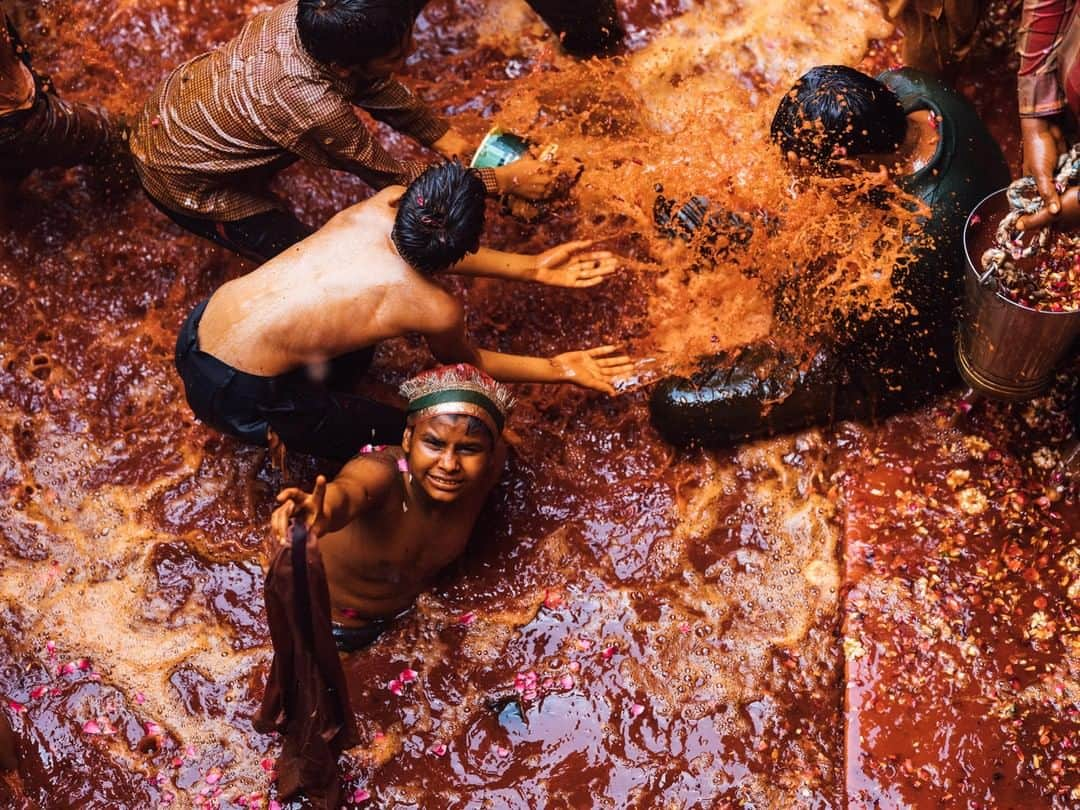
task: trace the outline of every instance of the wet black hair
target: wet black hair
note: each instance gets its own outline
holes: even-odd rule
[[[846,66],[828,65],[813,68],[801,77],[780,101],[771,126],[771,137],[785,153],[793,152],[801,158],[806,158],[818,170],[827,170],[841,148],[847,157],[863,154],[885,154],[893,152],[903,143],[907,129],[907,117],[897,95],[877,79]]]
[[[423,273],[432,273],[446,269],[462,259],[466,254],[477,252],[484,223],[486,190],[478,174],[455,160],[430,167],[409,185],[399,203],[391,236],[399,254],[409,265]]]
[[[319,62],[348,68],[361,65],[372,59],[385,56],[401,46],[428,0],[298,0],[297,27],[302,45],[309,54]]]

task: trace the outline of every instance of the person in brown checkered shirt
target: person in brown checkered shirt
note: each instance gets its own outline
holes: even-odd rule
[[[391,76],[402,67],[412,48],[411,29],[426,0],[291,0],[250,20],[233,40],[176,68],[156,88],[134,123],[130,139],[132,157],[143,187],[156,206],[185,229],[261,263],[310,235],[314,229],[297,219],[267,187],[273,174],[299,159],[354,174],[378,190],[393,184],[407,185],[427,167],[423,162],[396,160],[387,153],[356,115],[354,105],[448,158],[469,153],[465,139]],[[498,169],[480,170],[488,193],[512,193],[531,199],[542,199],[554,188],[557,168],[550,163],[524,159]]]

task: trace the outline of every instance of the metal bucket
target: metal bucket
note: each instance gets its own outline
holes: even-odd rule
[[[476,151],[470,164],[471,168],[494,168],[504,166],[517,160],[526,154],[529,148],[529,142],[520,136],[497,127],[493,127],[483,138]]]
[[[964,306],[956,347],[956,358],[959,371],[967,383],[978,392],[990,397],[1006,400],[1030,399],[1046,391],[1053,381],[1055,368],[1064,357],[1080,333],[1080,312],[1054,312],[1038,311],[1011,301],[997,291],[997,287],[982,285],[981,250],[974,245],[973,222],[996,222],[1009,208],[1004,189],[990,194],[979,203],[969,216],[964,229],[965,266],[964,283]]]

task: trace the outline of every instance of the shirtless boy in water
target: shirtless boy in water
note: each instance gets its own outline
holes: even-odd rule
[[[476,348],[466,337],[463,305],[431,277],[445,271],[576,287],[592,287],[616,269],[617,260],[609,252],[581,252],[587,243],[568,243],[532,257],[479,248],[485,208],[483,182],[471,171],[454,162],[430,168],[406,189],[394,186],[336,215],[321,230],[249,274],[226,283],[188,316],[177,341],[176,361],[193,413],[212,427],[250,443],[266,445],[270,429],[291,449],[328,458],[350,459],[363,444],[398,442],[405,422],[399,409],[358,395],[351,388],[365,370],[379,341],[412,333],[422,334],[436,359],[445,363],[469,362],[502,382],[567,382],[614,395],[614,380],[632,369],[629,359],[607,346],[544,358],[512,355]]]
[[[320,475],[311,494],[296,488],[285,489],[276,497],[280,505],[272,515],[272,528],[284,545],[289,543],[289,521],[300,519],[317,539],[328,581],[335,642],[346,653],[370,644],[385,627],[388,619],[408,606],[442,569],[462,553],[485,500],[501,472],[506,453],[501,431],[513,400],[509,390],[472,366],[462,364],[432,369],[404,383],[402,393],[408,400],[407,423],[400,447],[367,448],[345,466],[330,484]]]

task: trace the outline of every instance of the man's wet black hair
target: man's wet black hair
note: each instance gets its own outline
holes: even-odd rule
[[[297,25],[300,40],[306,51],[319,62],[348,68],[364,64],[372,59],[388,55],[401,47],[427,0],[298,0]]]
[[[476,173],[455,160],[430,167],[409,185],[399,203],[391,236],[399,254],[410,266],[424,273],[432,273],[447,269],[470,253],[477,253],[484,224],[486,187]]]
[[[792,152],[801,158],[805,158],[818,170],[827,170],[835,158],[871,154],[893,153],[903,143],[907,129],[907,118],[898,97],[880,81],[847,66],[829,65],[815,67],[801,77],[780,101],[771,126],[771,137],[785,153]]]

